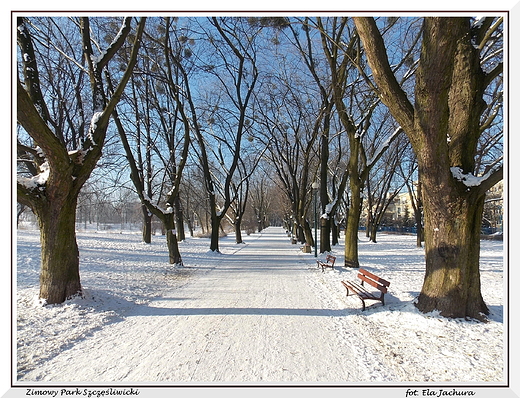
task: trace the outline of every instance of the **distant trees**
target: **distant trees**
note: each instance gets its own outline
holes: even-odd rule
[[[400,177],[405,183],[409,197],[409,201],[413,211],[413,215],[414,225],[416,229],[416,243],[417,247],[421,247],[424,240],[423,233],[423,219],[422,192],[420,178],[417,172],[417,161],[415,156],[411,150],[409,149],[403,157],[401,162],[399,163],[397,172]],[[414,179],[413,176],[417,176]]]
[[[274,185],[271,178],[267,174],[265,170],[261,170],[261,166],[259,171],[253,175],[250,183],[251,187],[250,192],[250,204],[253,211],[256,223],[256,228],[257,232],[260,232],[266,228],[270,225],[269,215],[273,213],[273,203],[275,203],[275,192]]]
[[[276,173],[276,179],[286,196],[290,209],[291,224],[289,228],[298,241],[314,245],[314,241],[309,220],[310,206],[312,198],[312,184],[316,178],[316,167],[318,163],[318,156],[316,149],[323,114],[313,99],[314,92],[309,90],[303,82],[294,82],[285,78],[266,81],[256,105],[257,116],[257,122],[261,127],[260,136],[267,148],[266,157],[273,166]]]
[[[317,26],[320,32],[324,57],[327,62],[332,90],[332,101],[337,112],[337,116],[348,141],[348,154],[344,155],[347,167],[349,190],[348,215],[345,230],[345,252],[344,265],[352,267],[359,267],[358,254],[358,234],[360,217],[363,210],[363,196],[370,173],[392,143],[402,132],[402,128],[387,128],[394,125],[391,118],[379,118],[379,123],[375,126],[373,120],[377,114],[382,112],[380,100],[373,93],[370,89],[370,83],[366,77],[367,73],[361,62],[363,55],[358,36],[349,18],[344,17],[327,19],[317,18]],[[367,154],[368,147],[372,148],[372,154]],[[415,34],[412,29],[410,35]]]

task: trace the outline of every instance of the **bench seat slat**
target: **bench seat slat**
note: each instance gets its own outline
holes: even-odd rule
[[[351,290],[359,296],[360,296],[367,299],[380,300],[380,297],[377,296],[370,292],[363,286],[358,284],[354,282],[342,282],[345,286],[346,287]]]

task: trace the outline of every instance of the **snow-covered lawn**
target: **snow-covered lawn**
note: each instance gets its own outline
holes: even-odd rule
[[[75,298],[61,305],[43,306],[37,301],[40,256],[38,231],[28,229],[17,230],[16,355],[13,385],[80,383],[122,383],[129,385],[151,382],[168,385],[245,383],[262,384],[277,383],[354,385],[358,383],[419,383],[498,386],[506,385],[507,355],[507,338],[504,320],[504,257],[502,241],[482,241],[481,260],[482,293],[491,312],[488,323],[443,318],[434,313],[424,314],[417,311],[413,302],[421,288],[424,271],[424,250],[415,247],[415,236],[380,234],[378,243],[370,243],[360,234],[360,261],[362,266],[391,282],[385,306],[377,304],[363,312],[358,297],[347,297],[340,280],[355,279],[356,270],[343,268],[343,244],[334,248],[338,266],[324,272],[317,268],[314,254],[302,254],[299,245],[292,245],[283,229],[271,227],[262,233],[247,236],[245,245],[235,245],[232,236],[221,239],[221,254],[210,253],[208,239],[190,238],[180,244],[185,268],[173,268],[168,264],[164,237],[155,236],[151,245],[143,244],[138,232],[78,231],[81,279],[86,298]]]

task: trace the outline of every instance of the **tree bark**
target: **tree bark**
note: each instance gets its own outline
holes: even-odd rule
[[[359,220],[361,212],[361,207],[362,203],[361,196],[361,186],[353,180],[351,180],[350,187],[351,191],[350,202],[346,224],[345,235],[345,251],[344,264],[346,267],[359,268],[358,249],[358,240]]]
[[[377,232],[379,224],[374,222],[373,221],[370,225],[369,229],[368,227],[369,233],[369,240],[374,243],[377,243]]]
[[[235,240],[237,244],[240,244],[244,243],[243,240],[242,236],[241,227],[242,220],[237,218],[235,221],[234,228],[235,226]]]
[[[175,219],[176,223],[177,237],[178,241],[183,241],[185,240],[184,217],[184,213],[179,195],[177,195],[174,200],[174,205],[176,217]]]
[[[319,253],[331,252],[331,222],[330,218],[320,217],[320,222],[319,220],[320,226],[320,246]]]
[[[416,246],[421,247],[424,240],[423,226],[422,203],[422,185],[420,181],[420,176],[419,179],[417,189],[417,199],[414,206],[414,214],[417,233],[417,237]],[[413,199],[412,202],[413,204]]]
[[[314,241],[313,232],[309,223],[306,219],[302,222],[302,226],[304,238],[304,243],[308,243],[310,246],[314,247],[315,244],[318,244]]]
[[[182,266],[182,258],[179,250],[178,245],[177,233],[175,229],[175,217],[173,213],[168,213],[164,215],[163,223],[166,229],[166,236],[169,258],[169,263],[178,266]]]
[[[482,222],[482,214],[484,202],[484,196],[470,195],[461,195],[455,187],[438,187],[432,179],[424,177],[424,190],[435,190],[433,195],[443,201],[426,200],[424,204],[425,222],[425,236],[426,270],[423,286],[417,302],[417,307],[423,312],[439,310],[442,316],[457,318],[463,318],[467,316],[478,319],[490,313],[481,296],[479,263],[480,247],[480,230]]]
[[[221,222],[221,218],[217,216],[215,211],[213,210],[212,209],[211,222],[211,231],[210,250],[215,252],[219,252],[219,238]]]
[[[38,218],[40,230],[41,254],[40,289],[39,297],[47,304],[58,304],[76,295],[82,296],[79,269],[79,252],[76,240],[75,221],[77,197],[73,196],[66,196],[62,201],[52,200],[45,206],[39,207],[36,211]]]
[[[332,245],[335,246],[339,243],[339,228],[337,224],[334,220],[332,220],[331,225],[331,237]]]
[[[151,243],[152,229],[152,216],[145,205],[143,204],[142,203],[141,207],[143,219],[143,223],[142,232],[143,242],[149,244]]]
[[[321,214],[317,215],[320,219],[320,253],[329,252],[331,251],[331,242],[330,238],[331,232],[331,221],[330,219],[332,215],[327,213],[327,209],[329,202],[328,186],[329,160],[330,155],[329,144],[330,120],[330,111],[325,114],[323,130],[321,133],[321,142],[320,171],[320,186],[319,190],[320,196]],[[327,103],[328,99],[324,98],[324,102],[328,110],[332,109],[332,103]],[[322,215],[326,215],[326,217],[322,217]]]

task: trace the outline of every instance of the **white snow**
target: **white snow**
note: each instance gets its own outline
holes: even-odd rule
[[[47,161],[39,166],[40,173],[34,176],[30,177],[26,177],[17,175],[17,183],[24,185],[28,189],[34,189],[41,186],[45,185],[48,179],[50,174],[50,169],[49,164]]]
[[[451,167],[450,169],[452,174],[454,178],[461,182],[468,187],[474,187],[478,186],[489,177],[496,170],[492,169],[487,172],[487,173],[482,176],[475,176],[470,173],[464,173],[460,167]]]
[[[415,247],[415,236],[379,234],[379,243],[370,243],[360,234],[360,261],[362,266],[391,282],[385,306],[376,303],[363,312],[358,297],[347,297],[340,280],[355,279],[356,270],[343,267],[343,244],[333,248],[337,266],[324,272],[317,268],[314,254],[304,254],[281,228],[270,227],[262,233],[248,236],[244,245],[236,245],[232,236],[221,239],[220,253],[209,252],[209,239],[189,238],[180,244],[184,268],[170,267],[164,236],[155,236],[151,245],[142,244],[140,232],[120,231],[104,232],[78,231],[81,281],[86,298],[74,298],[61,305],[42,306],[37,300],[40,259],[38,231],[29,228],[17,230],[16,277],[16,320],[14,386],[78,385],[112,385],[139,386],[147,383],[182,386],[271,385],[285,383],[298,385],[371,386],[384,385],[418,386],[426,384],[438,394],[438,386],[453,386],[457,389],[478,385],[493,387],[507,385],[507,331],[504,314],[505,283],[503,245],[502,241],[482,241],[481,260],[482,295],[491,312],[488,323],[442,317],[435,313],[421,314],[413,304],[421,288],[424,272],[424,249]]]
[[[102,111],[98,112],[95,112],[91,120],[90,127],[88,133],[89,139],[91,140],[92,144],[93,145],[97,145],[97,144],[94,139],[94,132],[95,132],[97,128],[97,124],[103,115]]]
[[[329,215],[331,212],[333,207],[337,201],[337,198],[335,198],[332,202],[327,204],[325,207],[324,213],[320,216],[320,218],[329,219]]]

